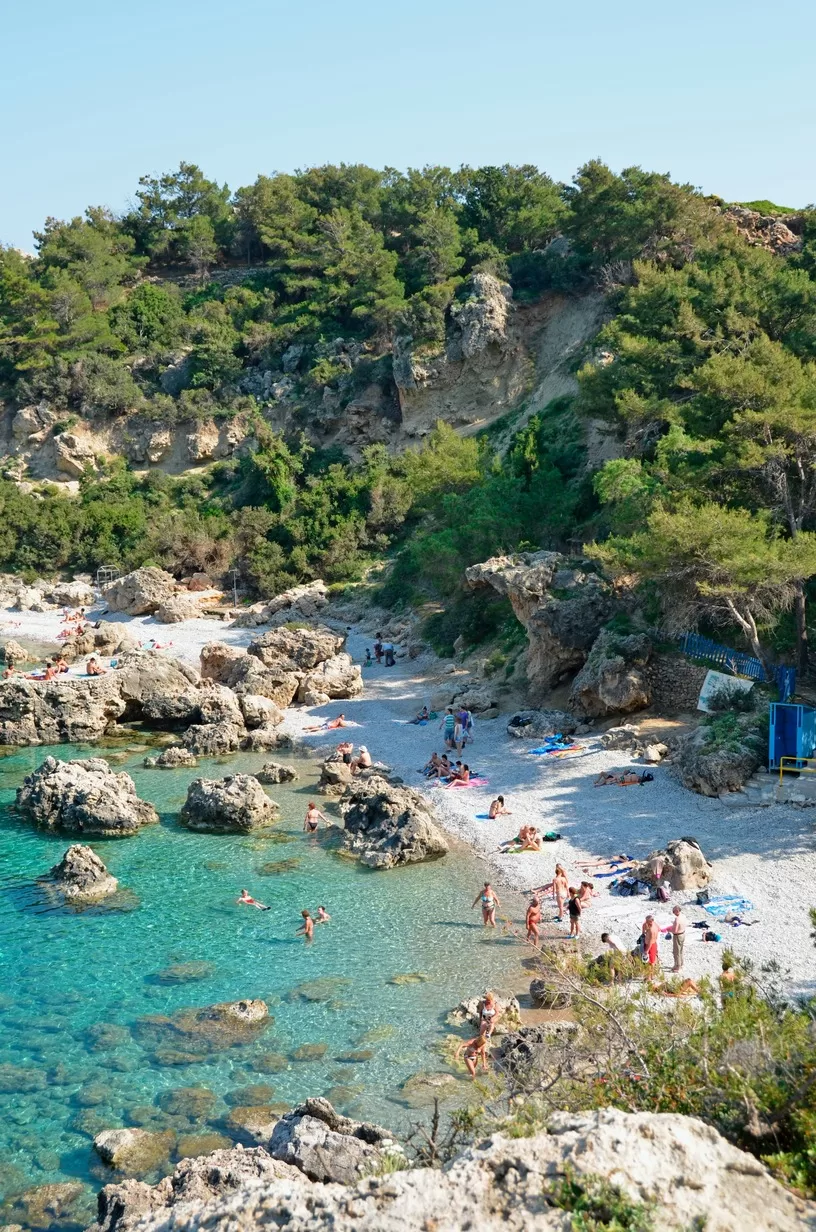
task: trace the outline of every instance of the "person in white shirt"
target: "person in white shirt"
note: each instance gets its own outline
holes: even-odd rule
[[[613,933],[604,932],[601,936],[601,941],[611,950],[625,954],[627,950],[621,939],[617,935]]]

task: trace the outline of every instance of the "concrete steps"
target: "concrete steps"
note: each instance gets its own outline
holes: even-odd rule
[[[719,797],[722,804],[730,809],[765,807],[778,803],[787,803],[802,806],[816,806],[816,774],[800,774],[786,773],[780,785],[778,772],[756,771],[738,792],[724,793]]]

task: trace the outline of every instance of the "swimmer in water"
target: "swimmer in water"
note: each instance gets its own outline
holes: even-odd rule
[[[330,922],[331,916],[326,910],[325,906],[319,905],[317,909],[317,913],[315,923],[321,923]]]
[[[542,913],[538,897],[533,897],[528,907],[525,920],[527,941],[534,945],[538,945],[540,939],[539,934],[539,928],[542,918]]]
[[[296,931],[296,935],[302,934],[307,942],[311,942],[314,937],[314,921],[308,910],[304,910],[300,913],[304,921]]]
[[[270,908],[251,897],[246,889],[242,889],[241,894],[237,902],[239,904],[249,905],[263,911],[269,910]]]
[[[308,833],[317,833],[319,820],[322,819],[328,825],[329,821],[321,811],[316,806],[314,802],[310,801],[305,816],[303,830]]]

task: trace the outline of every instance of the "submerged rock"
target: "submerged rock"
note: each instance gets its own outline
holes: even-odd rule
[[[158,822],[158,815],[154,807],[137,796],[133,780],[125,773],[115,773],[102,758],[64,762],[49,756],[17,791],[16,806],[19,812],[50,830],[63,830],[113,837],[130,836],[144,825]]]
[[[62,859],[41,881],[61,896],[66,903],[79,905],[96,902],[115,893],[118,888],[118,881],[108,871],[100,857],[87,845],[73,844],[65,853]]]
[[[204,980],[209,978],[214,974],[216,969],[215,964],[205,960],[195,960],[186,962],[175,963],[159,971],[155,977],[156,982],[166,985],[173,985],[182,984]]]
[[[257,774],[258,781],[264,784],[277,784],[283,782],[297,781],[299,777],[297,770],[291,766],[271,761],[264,764]]]
[[[93,1146],[103,1163],[123,1174],[138,1178],[154,1173],[168,1163],[170,1154],[175,1145],[176,1135],[171,1131],[152,1131],[136,1128],[105,1130],[94,1137]]]
[[[82,1225],[93,1211],[93,1195],[85,1186],[77,1182],[60,1182],[31,1187],[9,1199],[0,1209],[0,1215],[6,1228],[18,1226],[21,1232],[23,1228],[57,1232],[62,1228],[75,1228]],[[59,1171],[59,1156],[57,1156],[57,1166],[50,1170]]]
[[[445,854],[449,848],[446,837],[437,824],[434,814],[422,795],[410,788],[390,783],[385,779],[376,775],[352,787],[340,803],[345,825],[344,848],[356,855],[360,862],[374,869],[388,869],[400,864],[418,862]]]
[[[180,819],[190,829],[218,833],[243,833],[271,824],[279,815],[279,807],[266,794],[256,777],[244,774],[236,774],[220,780],[197,779],[190,784],[185,804],[181,810]]]
[[[170,1015],[147,1015],[137,1020],[133,1027],[133,1035],[143,1045],[155,1047],[157,1058],[161,1064],[183,1064],[200,1060],[202,1056],[225,1049],[250,1043],[260,1037],[273,1021],[265,1001],[254,999],[182,1010]]]

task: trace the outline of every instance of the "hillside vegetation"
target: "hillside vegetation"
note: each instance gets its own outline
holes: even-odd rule
[[[248,446],[219,462],[178,478],[107,459],[81,475],[75,498],[6,479],[0,483],[0,566],[32,572],[158,562],[177,572],[237,566],[250,588],[263,595],[319,573],[336,584],[362,578],[371,563],[397,553],[382,596],[390,602],[437,599],[477,638],[490,617],[460,591],[463,567],[498,552],[595,540],[606,569],[637,573],[676,626],[725,623],[761,654],[793,641],[792,612],[802,661],[806,653],[808,583],[816,568],[816,215],[800,213],[797,242],[775,252],[738,232],[720,203],[662,175],[631,168],[618,175],[596,160],[562,186],[532,166],[393,171],[342,165],[266,177],[233,193],[187,163],[165,177],[141,179],[132,210],[118,218],[97,207],[68,222],[47,219],[33,256],[0,249],[0,382],[8,411],[47,406],[63,432],[76,421],[197,425],[243,417]],[[329,396],[342,409],[368,381],[389,385],[396,341],[418,356],[442,349],[457,305],[468,302],[476,273],[509,282],[515,303],[603,290],[609,322],[584,355],[575,398],[560,399],[526,421],[497,454],[490,432],[463,439],[442,422],[418,450],[395,455],[375,443],[350,456],[339,444],[316,446],[310,420]],[[286,372],[293,409],[282,432],[257,375]],[[587,449],[587,424],[606,423],[615,457],[593,468]]]

